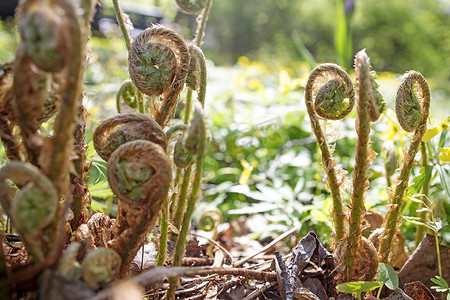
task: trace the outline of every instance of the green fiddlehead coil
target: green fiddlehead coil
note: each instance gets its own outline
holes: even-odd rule
[[[350,113],[353,107],[355,100],[355,94],[352,81],[349,75],[340,67],[334,64],[322,64],[313,69],[308,79],[305,89],[305,101],[307,109],[311,122],[311,127],[321,151],[322,157],[322,165],[327,175],[327,181],[329,185],[333,202],[333,215],[336,231],[336,241],[344,237],[345,230],[344,223],[344,214],[337,176],[336,162],[332,157],[325,135],[321,127],[320,119],[325,118],[334,120],[341,119]],[[332,78],[324,84],[321,84],[321,80],[328,77]],[[318,90],[314,100],[313,93]],[[332,111],[331,108],[336,108],[336,111]]]
[[[167,130],[166,135],[168,142],[168,143],[172,143],[172,142],[177,140],[179,136],[182,136],[179,134],[181,131],[182,135],[188,129],[188,125],[184,124],[178,124],[173,126]]]
[[[130,77],[139,91],[153,98],[153,104],[150,108],[153,117],[161,126],[165,126],[171,118],[173,110],[177,103],[177,98],[183,87],[189,68],[189,51],[187,46],[182,37],[174,31],[166,27],[159,25],[153,25],[141,33],[132,43],[129,53],[129,71]],[[162,103],[159,103],[159,97],[162,97]]]
[[[187,153],[194,155],[199,155],[205,152],[204,148],[206,143],[206,131],[204,118],[203,111],[200,112],[194,113],[191,123],[184,137],[184,147]],[[197,107],[197,112],[199,109]]]
[[[0,201],[5,211],[9,214],[16,229],[21,234],[28,249],[33,256],[36,262],[42,261],[52,246],[51,241],[48,236],[44,236],[43,229],[52,224],[56,216],[58,208],[58,195],[51,181],[36,167],[29,163],[24,163],[16,161],[12,161],[0,171]],[[16,194],[16,189],[9,184],[11,182],[21,189]]]
[[[202,51],[199,47],[192,43],[189,44],[190,58],[190,63],[189,72],[186,80],[186,84],[189,88],[186,99],[184,122],[186,125],[189,121],[191,108],[192,90],[197,90],[197,94],[199,102],[200,102],[204,108],[206,89],[207,78],[206,63],[204,55]]]
[[[193,165],[195,161],[195,157],[185,151],[183,140],[183,137],[180,137],[177,141],[174,148],[173,160],[176,166],[179,168],[183,169]]]
[[[96,289],[103,287],[115,279],[119,277],[120,270],[121,264],[121,259],[117,252],[113,250],[108,248],[100,247],[89,253],[83,260],[81,266],[81,274],[83,281],[93,288]]]
[[[116,236],[111,243],[110,247],[120,254],[122,261],[121,275],[126,271],[129,264],[136,254],[143,240],[155,223],[163,203],[167,196],[172,178],[172,171],[171,164],[164,150],[161,146],[149,141],[140,140],[126,143],[118,147],[111,156],[108,162],[107,175],[111,188],[120,201],[115,225]]]
[[[368,112],[370,119],[370,121],[374,122],[377,121],[380,115],[385,109],[386,104],[385,103],[383,98],[381,94],[378,90],[379,86],[375,79],[376,75],[374,71],[373,71],[369,74],[370,82],[370,89],[369,93],[372,95],[369,98]]]
[[[387,141],[383,142],[381,155],[383,159],[384,163],[386,180],[388,186],[391,186],[391,177],[395,172],[397,168],[399,156],[395,148],[393,141],[389,140],[385,140]]]
[[[142,205],[147,205],[158,200],[165,189],[164,187],[171,178],[171,174],[170,163],[168,163],[167,155],[162,147],[152,142],[140,140],[126,143],[118,147],[111,156],[108,162],[108,178],[113,192],[117,195],[120,200],[130,204],[140,203]]]
[[[167,146],[167,141],[166,136],[161,127],[150,117],[144,114],[138,113],[127,113],[118,115],[105,120],[95,129],[93,139],[94,146],[100,157],[107,161],[113,152],[121,145],[130,141],[137,140],[147,140],[159,144],[166,152]]]
[[[209,209],[202,213],[199,220],[198,225],[199,229],[206,231],[216,231],[218,226],[222,223],[222,219],[223,219],[222,213],[219,209],[215,208],[211,208],[213,209]]]
[[[395,103],[395,110],[397,118],[402,128],[406,131],[410,132],[415,131],[421,121],[423,113],[423,109],[415,92],[414,87],[414,79],[406,80],[406,76],[400,84],[399,88],[397,92]],[[418,75],[413,76],[418,78]],[[422,88],[422,84],[420,87]],[[424,92],[422,89],[422,93]]]
[[[197,14],[201,13],[204,8],[205,8],[208,0],[176,0],[176,2],[180,9],[184,12],[190,14]]]
[[[423,136],[426,130],[426,124],[429,113],[430,101],[430,92],[428,84],[422,74],[416,71],[409,71],[403,77],[397,90],[396,97],[396,112],[398,116],[400,124],[405,130],[414,131],[404,155],[403,160],[400,166],[400,173],[395,182],[394,191],[392,198],[392,204],[385,218],[385,230],[381,240],[379,251],[380,261],[384,262],[388,262],[390,258],[393,238],[401,221],[401,210],[403,203],[403,199],[408,186],[409,178],[411,171],[415,161],[415,157],[420,147]],[[409,113],[414,118],[413,122],[405,122],[409,118],[402,113]],[[415,94],[414,87],[415,82],[418,85],[419,93]],[[412,111],[411,108],[420,105],[420,117],[415,107]],[[411,100],[421,98],[420,104],[414,103]]]
[[[35,0],[22,1],[19,10],[19,28],[20,36],[26,52],[34,64],[44,71],[51,72],[60,72],[67,64],[72,52],[70,38],[68,32],[70,32],[70,27],[66,20],[68,16],[65,8],[61,6],[59,1],[45,0],[43,1]]]
[[[120,106],[122,101],[129,107],[135,109],[137,106],[138,102],[136,96],[136,89],[132,81],[130,80],[125,80],[122,84],[116,96],[116,106],[118,113],[121,113],[121,109]]]

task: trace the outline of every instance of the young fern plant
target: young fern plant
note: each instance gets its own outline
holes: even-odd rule
[[[356,261],[357,249],[362,257],[362,252],[368,254],[368,262],[372,262],[369,269],[362,268],[367,272],[367,278],[371,279],[376,271],[378,260],[374,257],[370,257],[375,253],[372,243],[361,236],[362,219],[364,215],[365,211],[364,201],[366,192],[369,187],[368,170],[376,154],[369,146],[370,122],[378,119],[384,107],[381,95],[377,92],[372,75],[370,73],[370,61],[364,49],[356,54],[355,65],[358,83],[357,112],[356,129],[358,136],[356,143],[355,156],[356,161],[353,173],[353,188],[351,198],[351,213],[349,221],[349,233],[347,241],[347,249],[345,255],[346,272],[345,277],[347,281],[354,277],[356,272],[354,268],[358,263]],[[361,269],[360,265],[356,269]]]
[[[330,147],[327,142],[325,134],[322,128],[321,119],[337,120],[341,119],[348,115],[353,108],[355,100],[355,94],[352,81],[349,75],[340,66],[333,64],[322,64],[312,70],[305,87],[305,101],[308,114],[311,122],[311,126],[322,154],[322,165],[327,176],[326,180],[330,189],[333,205],[333,219],[335,226],[335,243],[346,236],[345,216],[338,177],[337,163],[331,154]],[[324,84],[320,84],[320,81],[328,77],[332,77]],[[312,96],[314,91],[318,91],[315,97]]]
[[[409,71],[403,77],[398,88],[395,101],[396,113],[399,122],[403,129],[410,132],[413,132],[406,150],[404,152],[403,159],[400,168],[400,173],[397,178],[393,187],[394,191],[392,197],[390,209],[385,217],[383,234],[380,239],[380,246],[378,250],[381,262],[388,262],[393,240],[396,232],[401,221],[401,211],[411,171],[415,161],[415,157],[419,149],[424,134],[426,130],[426,123],[428,118],[430,103],[430,91],[426,80],[418,71]],[[415,92],[414,84],[418,84],[419,94]]]
[[[375,248],[370,241],[361,236],[361,225],[365,210],[364,201],[366,192],[369,186],[368,175],[368,169],[375,156],[374,151],[369,148],[370,122],[377,120],[384,107],[381,95],[377,91],[375,82],[370,72],[370,62],[367,53],[363,50],[357,53],[355,60],[355,65],[358,82],[358,92],[356,97],[350,78],[346,72],[336,65],[328,64],[320,65],[312,71],[305,89],[305,100],[312,127],[322,154],[322,164],[327,176],[327,182],[330,189],[333,202],[333,218],[335,225],[335,242],[336,246],[335,257],[344,274],[344,281],[358,280],[362,278],[366,280],[372,280],[375,275],[378,262]],[[358,135],[355,152],[356,160],[353,176],[353,187],[350,200],[351,204],[350,218],[346,217],[343,206],[340,185],[343,180],[338,178],[338,174],[344,171],[337,169],[337,163],[331,156],[330,150],[320,124],[320,118],[338,120],[349,114],[353,107],[356,98],[357,100],[357,111],[356,130]],[[317,77],[326,75],[330,74],[331,79],[320,86]],[[318,90],[313,104],[313,89]]]

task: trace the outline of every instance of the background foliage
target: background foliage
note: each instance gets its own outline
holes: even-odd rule
[[[318,150],[306,116],[303,101],[303,88],[311,67],[305,52],[316,62],[334,62],[338,60],[334,46],[336,15],[336,2],[329,0],[304,1],[272,0],[214,1],[208,23],[204,46],[206,57],[210,60],[206,112],[209,119],[211,143],[205,163],[204,200],[199,206],[197,215],[211,207],[220,207],[226,221],[252,215],[264,217],[253,230],[261,239],[273,232],[283,232],[295,225],[303,235],[314,229],[324,241],[331,239],[330,199],[326,188]],[[380,154],[383,140],[392,139],[399,150],[407,137],[392,120],[392,101],[398,81],[398,74],[410,69],[420,70],[431,83],[434,120],[441,122],[447,118],[450,87],[450,2],[434,0],[415,1],[387,0],[352,1],[355,10],[347,9],[346,16],[352,41],[352,53],[366,47],[374,68],[379,72],[378,80],[389,109],[382,120],[373,125],[372,148]],[[93,128],[103,119],[116,113],[114,105],[115,95],[121,83],[127,76],[127,54],[124,43],[116,33],[108,33],[105,38],[92,37],[89,44],[91,50],[84,88],[88,97],[86,104],[91,114],[87,134],[87,144],[91,141]],[[431,185],[430,198],[434,203],[437,217],[447,221],[450,213],[449,194],[449,165],[438,159],[438,147],[449,147],[447,131],[443,131],[430,142],[433,155],[430,169],[414,168],[409,195],[420,193],[420,186],[426,183]],[[90,173],[89,186],[94,200],[92,209],[114,213],[115,202],[105,177],[105,164],[90,147],[88,154],[93,163]],[[354,162],[354,115],[345,121],[329,124],[329,137],[335,140],[335,156],[344,169],[351,173]],[[375,208],[382,213],[386,212],[387,196],[382,158],[379,154],[372,167],[371,186],[367,199],[368,208]],[[176,11],[174,1],[161,0],[150,3],[162,6],[168,21],[189,39],[195,18]],[[13,58],[18,39],[15,25],[0,23],[0,64]],[[405,223],[403,228],[412,247],[416,225]],[[415,216],[418,205],[412,201],[406,201],[405,215]],[[450,241],[450,231],[447,225],[440,233],[446,241]],[[103,1],[105,6],[112,5],[107,1]],[[137,1],[148,5],[149,1]]]

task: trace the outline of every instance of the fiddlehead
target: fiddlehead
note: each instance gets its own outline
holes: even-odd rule
[[[394,185],[394,192],[392,198],[392,204],[385,218],[385,231],[380,243],[379,254],[382,262],[386,262],[389,260],[393,239],[401,219],[401,210],[405,193],[408,186],[409,177],[413,166],[415,157],[419,149],[422,138],[426,130],[426,124],[429,112],[430,102],[430,91],[426,80],[418,71],[409,71],[403,77],[397,90],[396,97],[396,111],[400,124],[405,130],[414,131],[409,143],[408,147],[404,153],[404,157],[400,169],[400,173]],[[404,122],[410,119],[402,114],[406,112],[413,116],[413,122]],[[416,95],[414,88],[415,83],[418,85],[419,91]],[[417,110],[418,105],[420,108],[420,114]],[[413,102],[417,99],[417,103]]]
[[[190,14],[199,14],[206,6],[208,0],[176,0],[176,2],[180,9],[184,12]]]
[[[197,89],[197,96],[199,101],[202,105],[204,107],[206,91],[207,74],[206,67],[206,63],[204,55],[202,51],[199,47],[191,43],[189,44],[190,60],[189,72],[186,81],[186,86],[189,87],[186,98],[185,112],[183,121],[186,125],[189,122],[191,110],[192,91]]]
[[[94,131],[93,143],[96,150],[100,157],[107,161],[113,152],[121,145],[134,140],[147,140],[160,145],[165,151],[167,148],[167,141],[166,136],[159,125],[150,117],[144,114],[138,113],[128,113],[126,114],[121,114],[103,121]]]
[[[120,106],[122,101],[129,107],[134,109],[137,107],[136,90],[135,86],[131,80],[125,80],[122,84],[116,96],[116,106],[118,113],[121,113],[121,109]]]
[[[130,77],[139,91],[153,98],[153,105],[151,105],[151,112],[153,117],[161,126],[165,126],[171,118],[173,110],[177,103],[177,98],[183,87],[189,68],[189,53],[187,45],[181,37],[175,31],[160,25],[153,25],[141,33],[134,41],[131,46],[129,54],[129,69]],[[156,99],[162,96],[162,103]]]
[[[378,259],[376,254],[364,261],[358,260],[365,255],[360,252],[357,256],[357,251],[366,250],[370,246],[371,242],[367,240],[367,246],[362,248],[357,245],[363,243],[361,235],[361,224],[365,211],[364,201],[366,192],[369,187],[368,170],[372,161],[375,157],[375,152],[369,148],[369,143],[370,125],[371,117],[369,111],[373,112],[373,117],[378,118],[379,114],[376,114],[377,108],[368,109],[376,104],[373,83],[373,79],[370,73],[370,60],[364,49],[356,54],[355,63],[355,70],[357,75],[358,85],[357,110],[356,131],[358,136],[355,148],[355,166],[353,172],[353,188],[351,198],[351,215],[349,221],[349,235],[347,239],[348,246],[345,255],[345,266],[346,264],[345,277],[346,281],[351,281],[355,279],[354,276],[360,269],[365,268],[367,264],[374,265],[373,269],[377,270]],[[372,244],[372,251],[369,253],[377,253]],[[367,278],[364,280],[371,280],[374,278]]]
[[[10,216],[15,227],[22,236],[25,244],[33,256],[36,262],[41,262],[52,246],[52,239],[55,237],[44,232],[45,228],[50,226],[53,222],[57,214],[58,206],[58,195],[51,181],[36,167],[28,163],[13,161],[4,167],[0,172],[0,200],[3,207]],[[10,181],[20,188],[20,191],[16,193],[15,189],[7,182]]]
[[[195,157],[185,151],[183,140],[183,137],[180,137],[177,141],[174,148],[173,160],[175,164],[178,168],[184,169],[188,167],[193,165],[195,161]]]
[[[211,208],[213,209],[209,209],[202,213],[199,220],[198,225],[199,229],[206,231],[216,231],[218,226],[222,223],[222,219],[223,219],[222,213],[219,209],[215,208]]]
[[[46,1],[28,0],[23,2],[19,9],[19,29],[22,43],[27,54],[33,63],[41,69],[48,72],[57,72],[62,70],[68,63],[72,52],[69,32],[71,32],[71,25],[65,20],[69,17],[65,7],[61,5],[61,1],[45,0]]]
[[[98,289],[104,286],[120,276],[119,275],[121,264],[121,259],[117,252],[113,250],[108,248],[100,247],[89,253],[83,260],[81,266],[81,274],[83,281],[93,288]]]
[[[399,156],[395,147],[394,143],[390,140],[385,140],[387,141],[383,142],[381,155],[384,161],[385,175],[388,188],[392,185],[391,177],[395,172],[397,168]]]
[[[336,161],[332,158],[328,144],[320,123],[320,116],[324,117],[329,114],[333,120],[341,119],[350,113],[353,107],[355,99],[355,94],[351,79],[347,73],[340,67],[334,64],[322,64],[312,70],[307,82],[305,89],[305,101],[307,109],[311,122],[311,126],[316,138],[322,154],[322,165],[327,175],[327,179],[331,192],[331,196],[333,200],[333,215],[336,231],[336,241],[344,237],[344,214],[337,176],[336,165]],[[320,85],[320,79],[331,76],[331,80],[324,84]],[[313,93],[316,89],[318,91],[314,100]],[[332,111],[331,108],[336,108],[336,111]]]
[[[144,238],[155,223],[162,205],[167,196],[172,176],[171,165],[163,148],[155,143],[148,141],[139,140],[126,143],[118,147],[111,156],[108,162],[107,176],[112,190],[119,199],[119,206],[115,225],[116,229],[116,236],[111,243],[110,248],[114,249],[120,256],[122,260],[121,275],[125,273],[129,264],[136,254]]]
[[[412,132],[417,128],[422,118],[422,108],[420,104],[419,100],[414,90],[414,80],[402,80],[402,81],[398,90],[395,102],[395,110],[398,121],[401,126],[405,131]]]

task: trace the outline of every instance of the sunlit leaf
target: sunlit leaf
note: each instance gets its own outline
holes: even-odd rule
[[[392,290],[395,290],[398,286],[398,276],[394,269],[390,266],[384,263],[379,263],[377,271],[376,280],[382,283],[387,287]]]
[[[368,292],[373,290],[382,286],[382,283],[378,282],[366,281],[356,281],[354,282],[348,282],[337,285],[336,288],[340,291],[346,293],[351,293]]]

